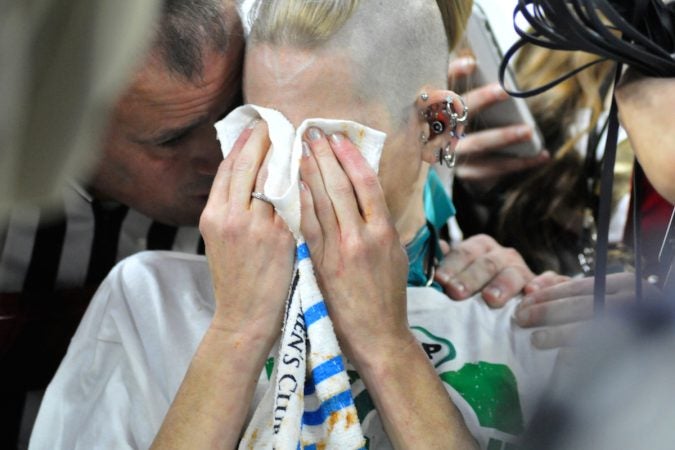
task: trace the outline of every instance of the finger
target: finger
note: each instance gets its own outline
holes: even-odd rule
[[[502,307],[506,302],[520,293],[528,281],[535,277],[527,267],[506,267],[490,281],[482,291],[482,295],[487,304],[491,307],[496,308]]]
[[[341,133],[335,133],[330,136],[330,143],[338,160],[345,172],[353,187],[363,218],[366,222],[376,220],[380,220],[389,221],[389,212],[385,200],[384,194],[376,174],[368,164],[366,160],[360,152],[353,144],[350,140],[345,138]]]
[[[478,257],[454,278],[463,286],[469,295],[473,295],[483,289],[492,280],[508,267],[510,266],[513,260],[512,253],[507,249],[500,248],[489,252]],[[514,269],[525,272],[530,270],[523,266],[519,266]],[[499,296],[500,299],[502,295],[500,291]],[[520,281],[524,286],[524,281]]]
[[[544,150],[537,155],[532,157],[511,157],[495,158],[491,160],[478,158],[473,160],[469,163],[458,162],[456,169],[457,176],[463,180],[479,182],[491,179],[496,179],[504,177],[504,175],[516,173],[535,168],[544,164],[550,160],[550,154]]]
[[[593,295],[594,285],[594,277],[587,277],[589,278],[574,279],[543,288],[527,294],[522,300],[521,307],[540,303],[544,303],[577,296]]]
[[[264,193],[264,186],[268,176],[268,163],[270,155],[270,152],[266,152],[265,158],[258,171],[254,188],[254,192]],[[260,212],[269,215],[274,214],[274,206],[261,199],[251,198],[251,210],[255,212]]]
[[[464,94],[464,97],[468,105],[472,112],[472,116],[475,120],[477,113],[497,103],[507,100],[510,96],[504,91],[499,83],[493,83],[472,90]],[[480,116],[477,117],[480,121]]]
[[[593,303],[593,299],[592,295],[585,295],[581,296],[575,296],[543,303],[519,305],[515,313],[517,325],[525,328],[552,325],[558,325],[592,319],[594,312]]]
[[[462,299],[467,298],[470,294],[467,289],[457,277],[461,272],[481,255],[488,252],[497,245],[494,239],[486,235],[477,235],[469,238],[451,247],[450,251],[446,255],[436,271],[435,278],[437,282],[441,285],[446,294],[455,299]]]
[[[524,289],[524,294],[531,294],[542,289],[556,285],[571,279],[569,276],[564,276],[552,271],[547,271],[537,276],[533,279],[528,282]]]
[[[480,234],[472,236],[452,245],[446,254],[438,269],[443,274],[452,277],[456,275],[466,268],[469,264],[482,254],[491,250],[497,245],[493,238],[487,235]]]
[[[451,61],[448,66],[448,81],[450,85],[454,84],[456,82],[460,79],[464,78],[470,75],[475,71],[476,67],[476,62],[474,58],[470,57],[461,57],[463,58],[458,58]]]
[[[320,226],[323,236],[335,236],[338,231],[338,224],[333,205],[326,190],[323,178],[315,158],[306,142],[303,142],[303,155],[300,167],[300,174],[305,186],[310,192],[314,211]]]
[[[261,121],[256,124],[250,137],[233,162],[230,189],[230,201],[237,207],[249,209],[251,202],[251,193],[254,188],[260,166],[269,148],[270,144],[267,125],[265,122]]]
[[[532,138],[532,129],[527,125],[521,124],[472,132],[462,141],[462,145],[457,150],[458,157],[465,158],[470,156],[474,157],[497,156],[506,159],[514,159],[514,156],[500,153],[496,151],[513,144],[530,141]]]
[[[233,162],[237,157],[243,147],[250,137],[257,122],[253,121],[240,135],[234,144],[228,156],[220,164],[212,185],[207,203],[216,204],[224,204],[229,199],[229,188]]]
[[[301,180],[300,185],[301,213],[301,231],[309,248],[313,256],[317,258],[321,258],[322,250],[322,232],[320,223],[316,213],[314,203],[311,192],[305,183]]]
[[[310,127],[305,134],[306,141],[309,145],[322,177],[326,192],[333,206],[334,213],[340,228],[345,229],[358,227],[362,222],[353,186],[336,157],[332,148],[323,132],[315,127]],[[310,187],[314,196],[313,187],[310,183]]]
[[[563,347],[570,347],[574,345],[581,334],[583,329],[589,325],[587,321],[556,326],[541,330],[534,331],[531,336],[531,341],[534,347],[542,350]]]
[[[442,239],[440,239],[439,242],[439,246],[443,255],[447,255],[450,251],[450,244],[446,241]]]

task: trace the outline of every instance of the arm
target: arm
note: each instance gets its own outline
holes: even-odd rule
[[[385,429],[395,448],[473,448],[475,444],[463,421],[421,347],[408,328],[406,301],[407,258],[391,220],[376,174],[370,169],[357,149],[342,135],[332,135],[330,141],[319,131],[319,136],[309,140],[301,166],[301,174],[305,188],[302,192],[302,230],[310,248],[317,275],[341,346],[362,377],[382,418]]]
[[[285,298],[291,281],[294,253],[293,239],[283,221],[266,202],[251,198],[251,191],[262,190],[266,171],[260,169],[269,144],[264,123],[244,133],[227,159],[221,164],[200,222],[200,229],[204,237],[215,297],[216,307],[212,322],[194,356],[184,380],[153,444],[153,448],[235,448],[242,431],[259,374],[280,329]]]

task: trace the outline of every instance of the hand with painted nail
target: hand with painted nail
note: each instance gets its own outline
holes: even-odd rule
[[[572,279],[549,272],[536,278],[526,288],[526,294],[516,310],[516,323],[523,328],[546,327],[533,332],[532,341],[535,346],[542,349],[571,346],[580,331],[594,316],[594,304],[593,300],[594,278]],[[605,307],[610,310],[622,307],[635,301],[635,275],[630,273],[620,273],[607,276]],[[643,298],[647,301],[655,301],[661,295],[654,286],[645,282],[642,284]]]
[[[263,200],[252,197],[252,192],[262,192],[267,173],[265,159],[270,145],[265,122],[258,122],[245,130],[226,159],[221,163],[200,221],[200,229],[205,242],[205,247],[215,293],[216,309],[213,326],[235,332],[250,333],[252,327],[265,337],[264,342],[270,347],[278,335],[287,291],[291,280],[294,257],[294,240],[283,219],[277,215],[272,205]]]
[[[406,301],[407,256],[391,219],[378,178],[355,146],[341,134],[326,136],[318,128],[309,128],[305,137],[301,174],[304,188],[301,193],[302,209],[302,231],[309,247],[319,283],[325,298],[335,330],[345,353],[356,367],[371,358],[375,349],[381,354],[414,344],[414,339],[408,328]]]
[[[471,184],[472,188],[484,191],[488,189],[505,176],[533,168],[544,164],[550,160],[550,154],[545,149],[532,157],[521,157],[504,154],[500,150],[510,145],[531,140],[533,131],[527,124],[517,124],[509,126],[469,132],[457,148],[458,163],[455,169],[455,173],[458,179]],[[482,111],[509,98],[507,94],[498,83],[475,87],[462,95],[471,111],[471,116],[474,117]],[[463,57],[450,62],[448,73],[449,84],[452,88],[464,79],[472,74],[476,67],[476,61],[469,57]]]
[[[464,240],[450,248],[436,271],[435,278],[441,285],[448,296],[456,300],[463,300],[480,292],[487,304],[493,307],[502,307],[508,300],[521,293],[526,284],[535,278],[520,254],[515,249],[503,247],[488,235],[477,235]]]

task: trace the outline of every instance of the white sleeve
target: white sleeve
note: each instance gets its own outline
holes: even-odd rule
[[[157,398],[157,389],[146,389],[149,379],[147,368],[147,361],[143,361],[140,336],[124,298],[125,293],[121,281],[120,270],[114,270],[106,279],[94,297],[44,398],[31,436],[30,449],[82,449],[111,448],[120,449],[149,447],[162,419],[164,409],[157,410],[157,404],[162,408],[168,408],[168,399]]]

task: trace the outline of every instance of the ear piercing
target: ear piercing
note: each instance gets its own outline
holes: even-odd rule
[[[448,130],[448,134],[453,138],[458,136],[457,131],[457,127],[466,123],[468,119],[469,108],[461,97],[457,97],[462,105],[461,115],[455,111],[454,101],[452,96],[448,96],[445,101],[433,104],[421,111],[421,116],[430,124],[430,135],[427,139],[431,140],[436,136],[442,134]]]
[[[456,154],[453,148],[451,143],[447,143],[443,148],[439,149],[438,158],[440,163],[444,164],[451,169],[455,167],[456,163]]]
[[[426,92],[422,92],[420,96],[420,99],[424,102],[428,101],[429,97],[428,93]]]

